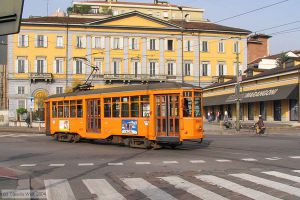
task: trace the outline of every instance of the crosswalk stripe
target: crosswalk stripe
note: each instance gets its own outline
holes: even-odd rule
[[[190,160],[190,163],[194,163],[192,164],[199,163],[206,163],[206,161],[202,160]]]
[[[287,174],[275,171],[268,171],[266,172],[262,172],[262,173],[274,176],[280,178],[290,180],[295,182],[300,183],[300,177]]]
[[[216,162],[231,162],[231,160],[223,159],[220,159],[216,160]]]
[[[93,194],[97,195],[97,200],[125,200],[125,198],[119,193],[104,179],[87,179],[83,180],[84,183],[87,187],[89,191]]]
[[[123,178],[122,181],[126,184],[132,189],[135,189],[141,192],[149,198],[149,199],[154,200],[176,200],[176,198],[158,188],[145,180],[141,178]]]
[[[269,158],[265,158],[265,159],[273,161],[280,160],[282,158],[276,157],[271,157]]]
[[[50,179],[48,180],[44,180],[46,192],[47,200],[67,200],[65,199],[72,200],[76,200],[76,199],[68,182],[66,179]]]
[[[136,165],[150,165],[152,163],[150,162],[136,162]]]
[[[271,188],[287,193],[300,197],[300,189],[295,187],[284,184],[278,182],[272,181],[262,178],[254,176],[249,174],[242,173],[240,174],[229,174],[232,176],[246,180],[257,184],[265,186]]]
[[[64,164],[49,164],[49,166],[54,167],[62,167],[66,165]]]
[[[124,164],[122,163],[108,163],[109,166],[122,166]]]
[[[35,164],[23,164],[19,166],[23,167],[33,167],[37,165]]]
[[[293,172],[300,173],[300,170],[293,170]]]
[[[78,166],[94,166],[94,163],[78,163]]]
[[[241,159],[241,160],[249,162],[253,162],[257,161],[257,159],[251,158],[243,158],[245,159]]]
[[[176,176],[170,176],[166,177],[160,177],[161,179],[166,181],[177,188],[184,190],[189,193],[194,195],[195,196],[204,200],[228,200],[228,199],[219,195],[215,193],[205,189],[199,186],[184,180],[184,179],[181,178]]]
[[[289,158],[296,159],[300,159],[300,156],[289,156]]]
[[[163,161],[164,164],[178,164],[178,161]]]
[[[210,175],[198,175],[200,176],[196,176],[196,178],[201,180],[202,181],[207,182],[214,185],[225,188],[232,191],[243,195],[248,197],[252,199],[259,200],[263,199],[266,200],[279,200],[281,199],[272,196],[265,193],[248,188],[230,181],[214,176]]]

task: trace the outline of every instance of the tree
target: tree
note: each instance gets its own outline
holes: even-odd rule
[[[67,10],[68,15],[69,14],[73,12],[73,7],[68,7]]]
[[[28,112],[27,109],[21,107],[21,108],[16,109],[17,115],[17,120],[20,121],[22,115]]]
[[[282,53],[279,58],[278,57],[276,61],[277,67],[283,67],[281,68],[285,67],[285,63],[291,58],[287,55],[288,54]]]
[[[91,6],[87,5],[82,5],[78,6],[74,6],[74,11],[75,13],[84,14],[88,14],[90,12],[91,8]]]
[[[102,8],[102,12],[100,13],[104,14],[111,15],[113,14],[112,9],[111,9],[107,6],[103,6]]]

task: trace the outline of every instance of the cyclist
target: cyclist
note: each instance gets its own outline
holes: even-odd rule
[[[256,134],[263,134],[265,130],[265,128],[263,120],[261,115],[259,115],[259,119],[258,120],[255,124],[256,128]]]

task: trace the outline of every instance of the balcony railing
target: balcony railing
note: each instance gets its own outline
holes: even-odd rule
[[[108,74],[100,75],[98,74],[93,76],[95,80],[99,79],[107,81],[142,81],[140,82],[146,81],[144,82],[151,81],[165,81],[168,79],[176,79],[176,76],[158,75],[140,74]]]
[[[44,81],[48,82],[49,81],[51,82],[53,78],[52,73],[30,73],[29,75],[29,79],[34,82],[38,80]]]

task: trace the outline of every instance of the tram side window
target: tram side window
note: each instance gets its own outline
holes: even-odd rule
[[[131,117],[139,117],[139,96],[132,96],[131,99]]]
[[[80,118],[83,116],[82,109],[82,100],[77,100],[77,117]]]
[[[184,92],[184,99],[183,112],[183,116],[186,117],[192,117],[192,92]]]
[[[111,117],[111,98],[105,98],[104,101],[104,117]]]
[[[63,117],[63,102],[61,101],[59,102],[58,103],[58,117],[61,118]]]
[[[64,118],[69,118],[69,101],[64,101]]]
[[[52,102],[52,116],[53,118],[57,118],[57,102]]]
[[[72,118],[76,117],[76,101],[72,100],[71,102],[70,100],[70,117]]]
[[[122,117],[129,117],[129,97],[124,97],[120,98],[122,99],[121,116]]]
[[[113,117],[120,117],[120,98],[118,97],[115,97],[113,98],[112,99],[113,106],[112,107],[113,113]]]
[[[141,96],[141,111],[142,117],[149,117],[150,115],[150,109],[149,96],[143,95],[145,96]]]
[[[195,97],[194,100],[194,117],[200,117],[202,116],[201,103],[201,98],[199,97]]]

